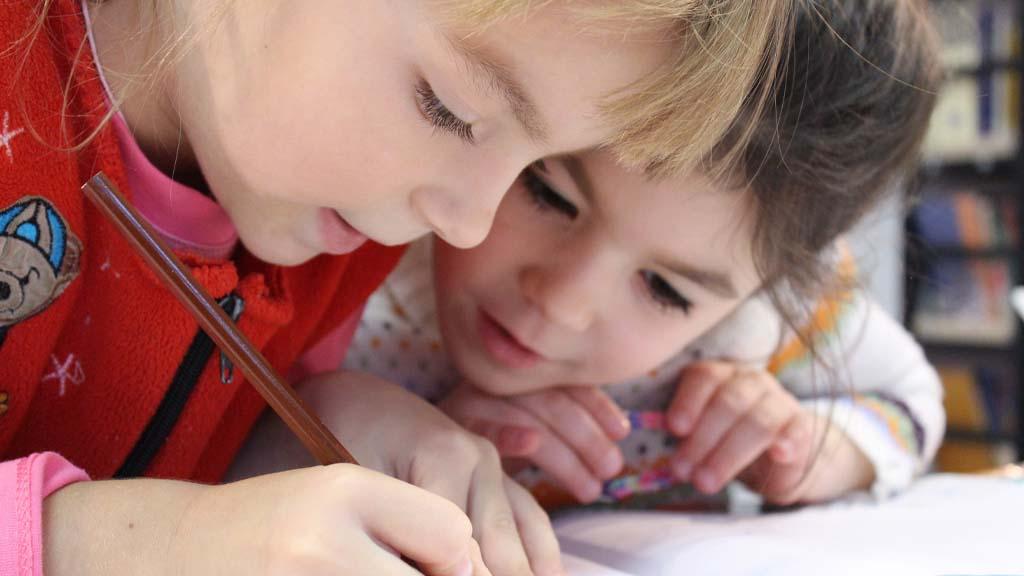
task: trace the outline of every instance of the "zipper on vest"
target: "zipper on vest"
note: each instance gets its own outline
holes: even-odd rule
[[[221,301],[221,305],[232,320],[237,323],[243,312],[245,304],[243,299],[233,294],[229,294],[225,299]],[[220,379],[223,384],[229,384],[233,381],[234,367],[230,360],[223,351],[220,351]]]
[[[176,424],[215,349],[215,343],[200,327],[188,348],[158,408],[119,470],[115,473],[114,478],[131,478],[141,476],[150,465]],[[244,301],[240,296],[230,293],[218,303],[236,323],[244,310]],[[221,382],[229,383],[233,375],[233,366],[221,352],[220,365]]]

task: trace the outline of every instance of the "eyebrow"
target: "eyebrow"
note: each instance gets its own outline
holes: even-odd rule
[[[684,262],[676,262],[668,261],[662,265],[671,272],[688,280],[721,297],[736,299],[737,291],[729,275],[720,271],[701,269]],[[577,187],[589,202],[593,202],[594,197],[592,180],[578,157],[569,155],[562,158],[563,164]]]
[[[722,297],[733,299],[737,298],[737,292],[729,275],[719,271],[701,269],[682,262],[668,262],[663,265],[673,273],[685,278]]]
[[[505,65],[500,57],[483,47],[469,43],[460,37],[450,34],[444,34],[451,47],[469,67],[472,72],[491,90],[496,91],[507,103],[516,119],[530,138],[539,142],[546,141],[548,131],[535,105],[513,73],[510,67]]]

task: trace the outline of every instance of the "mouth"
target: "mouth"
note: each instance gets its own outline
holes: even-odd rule
[[[362,245],[367,240],[366,236],[357,230],[335,211],[328,208],[321,208],[319,212],[319,228],[323,250],[328,253],[338,255],[351,253]]]
[[[493,317],[480,309],[478,316],[478,331],[482,344],[493,360],[505,367],[515,369],[524,369],[534,365],[544,359],[542,355],[524,344],[506,328]]]

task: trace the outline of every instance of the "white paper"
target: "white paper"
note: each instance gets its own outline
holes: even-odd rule
[[[574,557],[568,572],[573,576],[656,576],[680,574],[738,576],[884,575],[989,574],[1024,574],[1024,481],[959,475],[936,475],[921,480],[905,494],[881,504],[865,497],[791,512],[749,517],[721,515],[639,512],[580,513],[558,519],[555,524],[564,552]],[[582,557],[593,564],[582,566],[574,563]]]

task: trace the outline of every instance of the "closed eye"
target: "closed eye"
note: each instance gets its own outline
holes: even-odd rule
[[[556,191],[530,169],[526,169],[522,174],[523,180],[531,199],[537,208],[541,210],[553,210],[563,215],[571,220],[575,220],[579,214],[578,207]]]
[[[660,275],[654,272],[645,270],[640,273],[648,294],[656,304],[666,310],[677,310],[681,311],[685,314],[689,314],[693,306],[693,302],[682,295],[667,281]]]
[[[453,134],[469,144],[476,143],[472,125],[458,117],[448,109],[436,94],[430,84],[423,80],[416,86],[416,97],[418,106],[423,117],[435,128]]]

